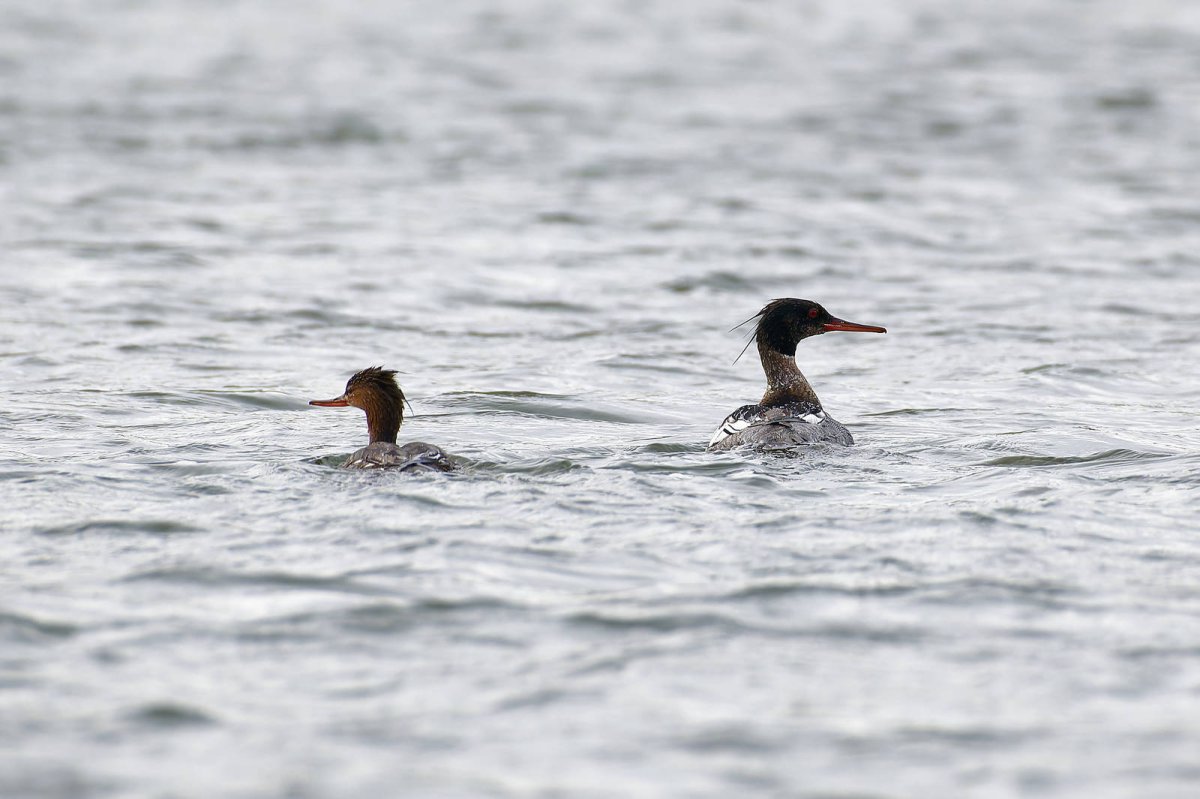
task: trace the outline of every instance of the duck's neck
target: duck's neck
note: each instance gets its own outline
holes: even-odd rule
[[[395,444],[397,440],[397,436],[402,420],[402,408],[386,400],[377,400],[371,402],[364,407],[367,418],[369,437],[369,443],[383,442]]]
[[[793,402],[806,402],[820,410],[822,406],[814,390],[796,364],[794,356],[785,354],[760,342],[758,347],[762,364],[768,385],[761,402],[762,406],[771,406],[787,404]]]

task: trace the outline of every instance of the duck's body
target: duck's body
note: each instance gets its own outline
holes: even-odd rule
[[[458,467],[441,448],[421,442],[411,442],[399,447],[396,443],[398,432],[403,419],[404,394],[395,381],[395,371],[373,366],[352,375],[342,396],[329,400],[312,400],[309,405],[325,407],[359,407],[366,412],[369,435],[369,445],[356,451],[342,464],[342,468],[450,471]]]
[[[708,450],[723,451],[745,446],[765,450],[778,450],[814,443],[853,444],[853,438],[848,429],[826,412],[812,387],[796,365],[795,352],[799,341],[810,336],[833,331],[868,332],[886,332],[885,328],[848,322],[835,318],[816,302],[788,298],[772,301],[759,312],[755,338],[768,385],[767,390],[759,403],[738,408],[723,421],[709,442]]]
[[[343,468],[369,469],[376,468],[388,468],[439,471],[449,471],[457,468],[445,452],[436,446],[421,442],[411,442],[401,446],[387,442],[376,442],[356,451],[342,464]]]
[[[709,450],[720,451],[746,446],[762,449],[785,449],[804,444],[818,443],[853,444],[853,438],[848,429],[820,408],[807,403],[788,403],[767,407],[759,404],[741,406],[724,420],[709,443]]]

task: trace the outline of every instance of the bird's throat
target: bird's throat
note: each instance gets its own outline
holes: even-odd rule
[[[768,347],[760,347],[760,356],[768,386],[761,403],[764,407],[799,402],[809,403],[820,410],[821,404],[813,388],[799,369],[793,356],[786,355]]]

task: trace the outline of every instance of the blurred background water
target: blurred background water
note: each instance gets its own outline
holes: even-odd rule
[[[1200,790],[1200,430],[1200,5],[1164,1],[649,2],[278,0],[5,0],[0,52],[0,797],[663,797],[1196,796]],[[831,413],[850,427],[860,444],[781,457],[702,451],[721,417],[762,393],[761,369],[731,327],[777,296],[814,298],[845,319],[888,326],[888,336],[827,336],[802,344],[799,359]],[[307,407],[372,363],[397,368],[415,411],[400,435],[441,445],[469,463],[458,475],[348,474],[329,465],[366,441],[362,414]]]

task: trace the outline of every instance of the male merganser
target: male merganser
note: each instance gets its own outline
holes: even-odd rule
[[[402,422],[405,397],[395,380],[396,371],[370,367],[355,374],[350,378],[342,395],[334,399],[310,401],[309,405],[325,407],[358,407],[366,412],[369,435],[369,446],[355,451],[341,467],[346,468],[378,468],[385,467],[402,469],[415,468],[443,471],[453,470],[457,466],[439,447],[420,442],[413,442],[397,447],[397,434]]]
[[[808,337],[834,331],[887,333],[883,327],[853,323],[833,317],[819,304],[808,300],[785,298],[769,302],[756,316],[758,323],[754,334],[768,386],[760,403],[739,408],[724,420],[709,443],[708,450],[726,450],[741,446],[750,446],[760,449],[785,449],[801,444],[823,442],[852,445],[853,439],[848,429],[825,412],[815,392],[796,364],[794,356],[798,342]]]

